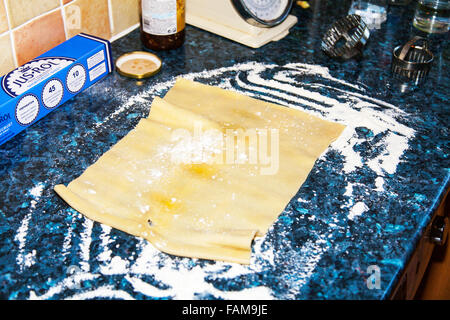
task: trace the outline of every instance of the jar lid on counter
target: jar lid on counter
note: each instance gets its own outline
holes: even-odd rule
[[[156,55],[152,53],[144,51],[134,51],[121,55],[116,61],[116,68],[118,73],[124,76],[136,79],[142,79],[147,78],[154,75],[160,71],[162,66],[162,60]]]

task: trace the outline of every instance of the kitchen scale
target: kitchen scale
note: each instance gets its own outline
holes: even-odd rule
[[[293,0],[186,0],[186,22],[197,27],[243,44],[253,48],[258,48],[272,41],[277,41],[285,37],[289,33],[289,29],[297,23],[297,17],[289,14],[293,4]]]

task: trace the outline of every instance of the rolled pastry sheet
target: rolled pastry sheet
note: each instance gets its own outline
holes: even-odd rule
[[[57,185],[54,190],[72,207],[90,219],[148,240],[161,251],[179,256],[209,259],[249,264],[253,237],[264,235],[306,179],[316,160],[341,133],[345,127],[296,110],[251,98],[238,93],[178,78],[174,86],[163,99],[154,98],[149,117],[141,120],[133,130],[103,155],[80,176],[67,186]]]

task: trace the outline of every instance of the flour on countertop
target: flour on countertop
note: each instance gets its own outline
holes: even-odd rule
[[[350,210],[348,217],[348,219],[352,220],[356,217],[361,215],[363,213],[369,209],[365,203],[363,202],[357,202]]]
[[[80,265],[82,270],[89,272],[90,266],[89,267],[90,253],[90,247],[92,240],[92,230],[94,223],[93,221],[87,218],[84,218],[84,220],[83,224],[84,230],[81,236],[82,242],[81,240],[80,254],[81,260]]]
[[[343,156],[343,173],[349,174],[365,166],[377,175],[372,192],[384,192],[385,174],[395,173],[414,131],[397,120],[398,116],[405,115],[404,111],[381,100],[366,96],[364,88],[333,77],[325,66],[294,63],[281,66],[252,62],[181,76],[188,79],[201,81],[271,102],[301,110],[330,121],[338,122],[347,126],[343,133],[329,148]],[[230,263],[217,262],[200,265],[196,259],[184,258],[174,258],[157,250],[147,241],[140,239],[135,251],[136,255],[127,259],[115,255],[115,240],[109,227],[103,226],[99,232],[94,234],[93,222],[86,219],[83,223],[83,232],[77,234],[69,227],[68,238],[64,240],[64,251],[68,251],[72,245],[71,237],[81,236],[81,243],[78,248],[81,270],[78,274],[70,275],[41,295],[30,291],[30,299],[48,299],[60,295],[70,299],[110,298],[133,299],[133,294],[106,284],[94,290],[83,288],[73,296],[68,291],[73,284],[81,284],[83,280],[114,276],[122,276],[135,292],[149,297],[183,299],[191,299],[207,295],[227,299],[273,299],[271,288],[260,285],[236,291],[222,291],[206,279],[234,279],[259,272],[276,263],[276,253],[272,247],[265,245],[266,237],[255,239],[250,266]],[[317,234],[316,241],[308,240],[288,258],[291,264],[296,266],[297,279],[294,287],[287,291],[287,298],[293,298],[309,280],[322,256],[327,250],[328,234]],[[123,97],[124,101],[111,115],[94,125],[94,129],[85,135],[101,130],[109,122],[124,115],[131,108],[139,108],[143,115],[154,97],[162,94],[176,83],[174,79],[156,85],[148,91],[132,97]],[[353,198],[354,191],[361,186],[355,183],[348,182],[345,191],[346,198],[341,207],[348,208],[348,220],[357,219],[369,210],[366,204]],[[366,137],[358,135],[357,128],[363,128],[370,137],[381,135],[382,139],[375,141],[373,145],[383,151],[368,160],[353,147],[367,141]],[[29,218],[24,221],[16,237],[24,250]],[[94,235],[100,240],[100,254],[91,257],[90,246]],[[89,267],[90,260],[100,264],[100,273],[93,274]],[[147,276],[164,285],[164,289],[145,280]],[[310,76],[315,81],[303,82],[297,79]],[[323,95],[324,89],[332,91],[334,95]],[[306,199],[298,198],[298,203],[308,203]],[[41,194],[37,188],[33,191],[34,195]],[[315,217],[311,215],[308,220],[314,221]],[[337,227],[337,220],[330,227]],[[276,237],[285,237],[282,233]],[[325,152],[320,159],[324,160]]]
[[[32,250],[26,254],[26,236],[27,238],[29,224],[34,210],[43,193],[45,186],[43,183],[39,183],[27,192],[33,198],[30,202],[30,207],[28,212],[23,219],[19,228],[18,229],[14,239],[19,245],[19,253],[16,258],[16,261],[19,266],[20,270],[22,271],[24,267],[28,267],[32,266],[35,262],[36,254],[36,250]]]

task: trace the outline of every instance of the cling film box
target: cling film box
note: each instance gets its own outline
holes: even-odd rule
[[[79,34],[31,61],[1,77],[0,104],[0,146],[4,143],[57,108],[63,103],[103,78],[113,70],[110,43],[106,40],[85,34]]]

